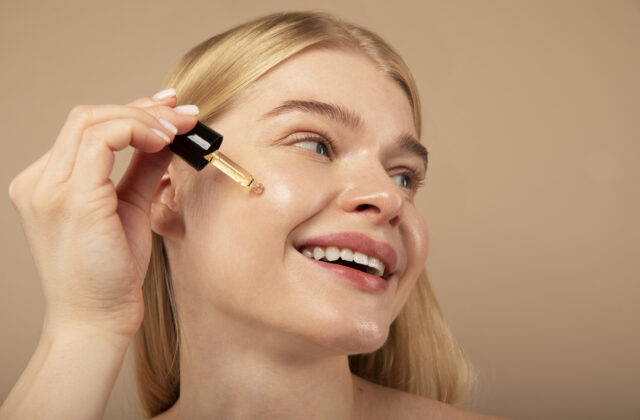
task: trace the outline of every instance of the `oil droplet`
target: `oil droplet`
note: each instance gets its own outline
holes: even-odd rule
[[[264,185],[258,182],[256,184],[251,187],[251,192],[256,195],[261,195],[264,191]]]

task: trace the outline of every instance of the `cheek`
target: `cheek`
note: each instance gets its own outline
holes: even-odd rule
[[[429,252],[429,239],[427,226],[423,217],[415,207],[411,206],[407,211],[406,216],[406,222],[401,227],[401,231],[404,238],[406,248],[408,252],[409,264],[422,267],[425,263]]]
[[[293,160],[264,154],[259,159],[246,159],[246,166],[255,178],[265,186],[263,195],[252,194],[215,168],[207,168],[198,174],[185,194],[189,201],[184,203],[187,232],[190,252],[200,258],[209,258],[209,262],[229,266],[229,272],[237,268],[252,269],[256,264],[247,264],[248,259],[266,264],[280,260],[290,243],[289,236],[294,229],[322,208],[326,199],[326,194],[321,194],[320,189],[327,180],[307,167]],[[218,273],[222,267],[218,265]]]
[[[309,218],[315,213],[323,209],[328,199],[328,194],[323,192],[328,186],[327,174],[322,165],[305,163],[299,156],[291,156],[280,153],[265,153],[260,161],[254,162],[251,167],[254,177],[265,186],[264,192],[259,198],[255,200],[256,218],[263,217],[273,223],[279,220],[286,224],[291,230],[300,223]]]
[[[407,210],[404,223],[400,227],[405,247],[407,251],[407,268],[399,283],[397,298],[393,312],[394,320],[405,304],[408,297],[413,289],[418,278],[421,273],[425,268],[425,264],[428,254],[429,242],[427,226],[421,214],[414,208]]]

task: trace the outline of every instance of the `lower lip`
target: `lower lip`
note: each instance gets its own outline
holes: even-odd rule
[[[307,259],[318,264],[324,268],[346,279],[361,290],[369,292],[378,293],[384,292],[388,287],[389,281],[377,276],[370,274],[348,267],[317,260],[304,256]]]

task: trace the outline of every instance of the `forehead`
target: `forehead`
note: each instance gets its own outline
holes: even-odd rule
[[[287,101],[298,99],[315,100],[337,104],[357,112],[363,119],[363,128],[369,128],[395,135],[398,131],[415,133],[412,112],[408,98],[398,83],[382,72],[370,58],[358,51],[332,48],[312,48],[292,56],[267,72],[246,90],[239,101],[243,106],[243,111],[250,113],[254,120],[259,119],[262,114]]]

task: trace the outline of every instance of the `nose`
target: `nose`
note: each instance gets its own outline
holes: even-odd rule
[[[396,227],[401,221],[401,214],[404,204],[404,194],[400,187],[394,183],[383,168],[372,169],[372,165],[358,170],[352,167],[350,180],[338,197],[338,205],[343,211],[363,215],[370,219],[373,224],[389,223],[392,227]]]

